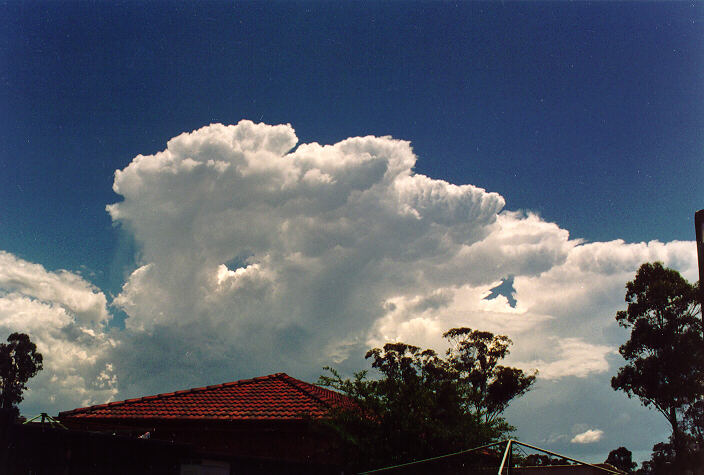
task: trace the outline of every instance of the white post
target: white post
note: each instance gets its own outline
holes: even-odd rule
[[[507,442],[506,449],[505,449],[501,464],[499,468],[498,475],[501,475],[503,471],[504,466],[510,452],[511,448],[512,441],[510,438]]]

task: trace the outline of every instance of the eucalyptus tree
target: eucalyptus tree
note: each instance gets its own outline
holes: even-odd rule
[[[618,350],[627,362],[611,380],[612,389],[624,391],[630,397],[636,396],[645,407],[653,407],[665,417],[671,426],[674,452],[677,456],[681,448],[684,435],[682,421],[686,414],[692,414],[693,409],[704,396],[704,340],[702,332],[702,320],[697,316],[701,311],[697,298],[697,285],[691,284],[676,271],[657,263],[644,263],[638,270],[634,280],[627,283],[625,300],[628,304],[626,310],[617,312],[616,319],[621,326],[631,330],[630,338]]]
[[[37,350],[36,345],[32,342],[27,334],[21,333],[12,333],[7,339],[7,343],[0,343],[0,409],[11,411],[15,415],[20,414],[17,406],[23,399],[22,393],[27,388],[26,384],[28,380],[37,374],[43,367],[43,357]]]

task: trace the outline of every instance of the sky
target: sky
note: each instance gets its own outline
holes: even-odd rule
[[[693,214],[704,206],[704,7],[701,3],[327,2],[3,2],[0,9],[0,334],[27,331],[44,355],[45,369],[31,381],[21,411],[30,415],[280,372],[313,382],[329,364],[348,374],[365,367],[365,350],[393,340],[444,350],[443,331],[461,325],[508,335],[514,342],[508,363],[540,373],[534,390],[513,403],[506,415],[521,440],[588,461],[603,461],[610,450],[626,445],[640,461],[668,434],[666,419],[610,388],[609,380],[623,363],[617,349],[629,336],[613,319],[624,304],[625,285],[643,262],[661,261],[694,282],[697,278]]]

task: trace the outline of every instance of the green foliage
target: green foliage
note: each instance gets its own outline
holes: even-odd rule
[[[632,452],[624,447],[619,447],[619,448],[612,450],[609,454],[605,462],[627,473],[631,473],[635,469],[637,465],[632,459]]]
[[[449,366],[461,389],[463,401],[471,407],[472,412],[482,418],[484,422],[491,423],[504,412],[511,400],[524,394],[535,381],[535,374],[527,375],[519,369],[497,364],[508,355],[512,341],[504,335],[495,336],[491,333],[463,328],[454,328],[442,335],[455,344],[447,352]]]
[[[561,458],[553,457],[546,454],[532,454],[521,458],[517,457],[516,458],[517,465],[522,467],[537,466],[544,466],[567,465],[571,464],[569,460]]]
[[[658,443],[654,445],[650,460],[644,461],[640,469],[634,472],[637,475],[683,474],[688,475],[698,475],[704,473],[704,447],[701,442],[684,431],[680,434],[679,447],[676,452],[672,435],[667,442]]]
[[[512,399],[525,393],[535,379],[535,375],[526,375],[519,369],[501,366],[497,363],[508,354],[509,338],[464,328],[451,330],[445,335],[455,343],[447,352],[447,358],[439,357],[435,351],[401,343],[391,343],[368,351],[366,357],[381,377],[369,379],[367,371],[356,373],[353,379],[343,379],[335,369],[325,368],[328,374],[320,377],[319,384],[333,388],[349,396],[355,402],[350,407],[334,409],[328,424],[337,434],[350,469],[372,468],[416,460],[478,446],[501,438],[513,429],[500,415]]]
[[[693,439],[697,441],[704,448],[704,399],[701,399],[693,404],[691,404],[684,414],[683,423],[684,431],[691,435]]]
[[[23,400],[22,392],[26,389],[26,382],[43,368],[42,361],[42,355],[36,351],[36,345],[30,340],[29,336],[23,333],[13,333],[7,338],[8,344],[0,343],[0,408],[11,411],[16,415],[20,414],[16,405]]]
[[[641,265],[633,282],[628,282],[626,296],[627,310],[617,312],[616,319],[621,326],[631,329],[630,339],[619,348],[619,352],[627,362],[611,380],[612,389],[624,391],[630,397],[637,396],[645,407],[652,406],[662,413],[672,427],[671,442],[658,444],[654,447],[653,460],[646,462],[641,470],[650,470],[651,466],[656,471],[643,473],[681,473],[659,471],[668,466],[681,468],[687,463],[683,461],[701,450],[701,419],[699,413],[704,395],[704,342],[702,321],[699,315],[701,311],[697,298],[697,286],[686,281],[677,271],[664,267],[659,263]]]

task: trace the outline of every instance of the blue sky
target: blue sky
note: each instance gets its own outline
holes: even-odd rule
[[[349,137],[372,135],[410,141],[415,157],[414,173],[458,185],[468,184],[502,196],[508,212],[523,211],[522,226],[538,215],[542,230],[550,223],[587,243],[606,243],[619,239],[632,244],[647,242],[693,241],[693,213],[704,206],[701,183],[704,172],[704,6],[700,3],[601,3],[293,2],[271,3],[5,2],[0,8],[0,161],[0,249],[17,262],[39,264],[47,276],[63,269],[95,286],[90,295],[105,294],[107,314],[97,318],[103,326],[125,328],[124,319],[145,322],[127,300],[109,305],[119,293],[140,300],[122,288],[141,265],[174,261],[152,239],[159,231],[126,204],[120,217],[106,213],[106,205],[130,199],[112,190],[115,171],[126,169],[137,155],[151,155],[166,149],[169,139],[213,123],[236,124],[241,120],[293,126],[299,143],[335,144]],[[129,365],[114,357],[110,363],[121,375],[118,396],[156,389],[127,374]],[[53,297],[37,294],[0,281],[0,296],[16,293],[51,306]],[[604,325],[600,344],[613,349],[624,336]],[[514,268],[473,284],[489,286],[523,272]],[[524,440],[548,443],[549,429],[531,428]],[[688,259],[650,249],[646,254],[676,265]],[[624,267],[612,295],[623,297],[623,285],[634,267]],[[154,362],[174,350],[157,345],[151,333]],[[315,331],[301,324],[299,333],[284,334],[304,342]],[[354,298],[331,281],[326,295]],[[163,391],[177,389],[180,379],[165,375]],[[235,258],[251,248],[231,238]],[[633,440],[634,450],[648,451],[654,441]],[[383,321],[371,309],[364,331]],[[551,268],[548,264],[524,272],[533,277]],[[292,375],[310,378],[318,371],[311,360],[312,370]],[[620,362],[612,354],[608,369],[613,373]],[[140,206],[156,206],[162,202],[134,200]],[[387,303],[399,296],[391,292],[379,297]],[[618,308],[603,305],[608,320]],[[593,371],[603,382],[608,371]],[[604,445],[590,455],[608,453]],[[548,252],[526,259],[535,263]],[[276,368],[274,359],[260,369]],[[200,385],[193,374],[185,380]],[[241,369],[233,377],[249,376]]]

